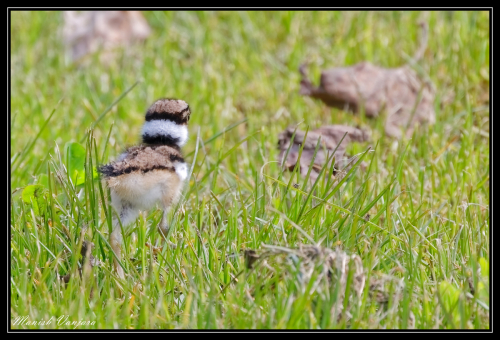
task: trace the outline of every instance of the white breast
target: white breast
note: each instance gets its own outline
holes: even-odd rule
[[[114,202],[113,196],[123,201],[129,202],[134,209],[148,210],[152,208],[158,203],[167,201],[174,202],[179,198],[182,187],[182,183],[181,176],[176,172],[161,170],[154,170],[146,173],[134,172],[115,177],[108,178],[108,184],[112,192],[112,199]],[[180,165],[185,163],[178,163]]]

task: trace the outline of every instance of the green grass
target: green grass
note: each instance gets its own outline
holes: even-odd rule
[[[153,32],[144,45],[128,49],[110,66],[101,65],[98,55],[88,56],[89,66],[73,64],[65,56],[61,32],[62,14],[58,12],[11,12],[11,259],[11,316],[40,321],[67,316],[68,321],[95,322],[82,328],[234,328],[353,329],[380,328],[489,328],[489,92],[489,14],[485,12],[428,12],[430,32],[428,49],[416,69],[436,85],[436,125],[417,129],[411,139],[396,141],[384,136],[383,119],[373,120],[326,107],[323,103],[299,96],[299,65],[309,57],[311,78],[317,80],[321,69],[352,64],[365,60],[386,67],[401,67],[418,47],[420,12],[257,12],[144,12]],[[92,167],[109,161],[138,140],[146,108],[159,97],[176,97],[186,100],[192,109],[189,141],[183,150],[194,169],[181,201],[171,216],[169,240],[178,247],[165,246],[156,257],[145,244],[162,245],[156,227],[162,215],[158,208],[142,214],[135,224],[134,233],[125,239],[123,263],[129,275],[121,282],[113,272],[109,239],[111,216],[107,189],[90,175]],[[302,122],[300,129],[328,124],[360,125],[372,129],[371,143],[350,145],[348,153],[362,155],[368,169],[352,168],[341,184],[321,179],[313,190],[297,173],[282,172],[277,163],[277,136],[286,126]],[[359,298],[350,287],[341,293],[338,282],[319,278],[319,269],[304,281],[291,258],[280,255],[256,262],[254,270],[245,268],[243,249],[254,249],[261,255],[270,246],[293,248],[314,243],[360,256],[368,282]],[[87,171],[77,188],[67,171],[67,142],[80,142],[85,149]],[[95,243],[94,254],[103,264],[93,270],[96,279],[78,279],[79,246],[84,238]],[[369,277],[375,278],[390,275],[391,280],[386,283],[389,301],[379,304],[370,292]],[[21,192],[30,184],[42,184],[37,202],[23,201]],[[12,328],[74,328],[54,321],[48,325],[22,326],[11,324]],[[74,278],[65,286],[57,276],[72,273]],[[333,317],[340,308],[350,312]]]

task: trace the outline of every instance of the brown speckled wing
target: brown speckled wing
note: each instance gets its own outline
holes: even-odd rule
[[[99,172],[105,177],[114,177],[133,172],[138,171],[145,173],[152,170],[161,169],[175,172],[174,163],[177,162],[183,162],[184,160],[179,150],[169,146],[164,145],[158,146],[149,146],[141,145],[129,148],[126,152],[125,157],[120,160],[100,167]]]

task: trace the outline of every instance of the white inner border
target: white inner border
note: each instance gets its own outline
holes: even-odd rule
[[[188,131],[186,125],[179,125],[172,121],[168,120],[152,120],[148,121],[143,125],[142,134],[152,136],[152,137],[161,135],[162,136],[169,136],[174,139],[178,139],[179,140],[177,144],[182,147],[187,141],[188,137]]]

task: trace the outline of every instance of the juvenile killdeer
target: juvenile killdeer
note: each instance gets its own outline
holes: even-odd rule
[[[113,162],[98,168],[110,188],[112,205],[119,217],[114,217],[112,233],[110,239],[112,248],[118,258],[121,258],[121,249],[122,237],[120,223],[121,222],[123,229],[135,220],[140,210],[148,210],[159,202],[164,211],[159,228],[160,234],[165,238],[168,230],[167,219],[167,211],[180,197],[183,182],[188,176],[188,166],[184,161],[180,149],[186,142],[188,138],[187,124],[190,117],[190,109],[188,104],[182,100],[166,99],[160,99],[150,106],[146,113],[145,120],[142,131],[142,145],[130,147]],[[123,270],[115,257],[114,265],[119,277],[124,277]]]

